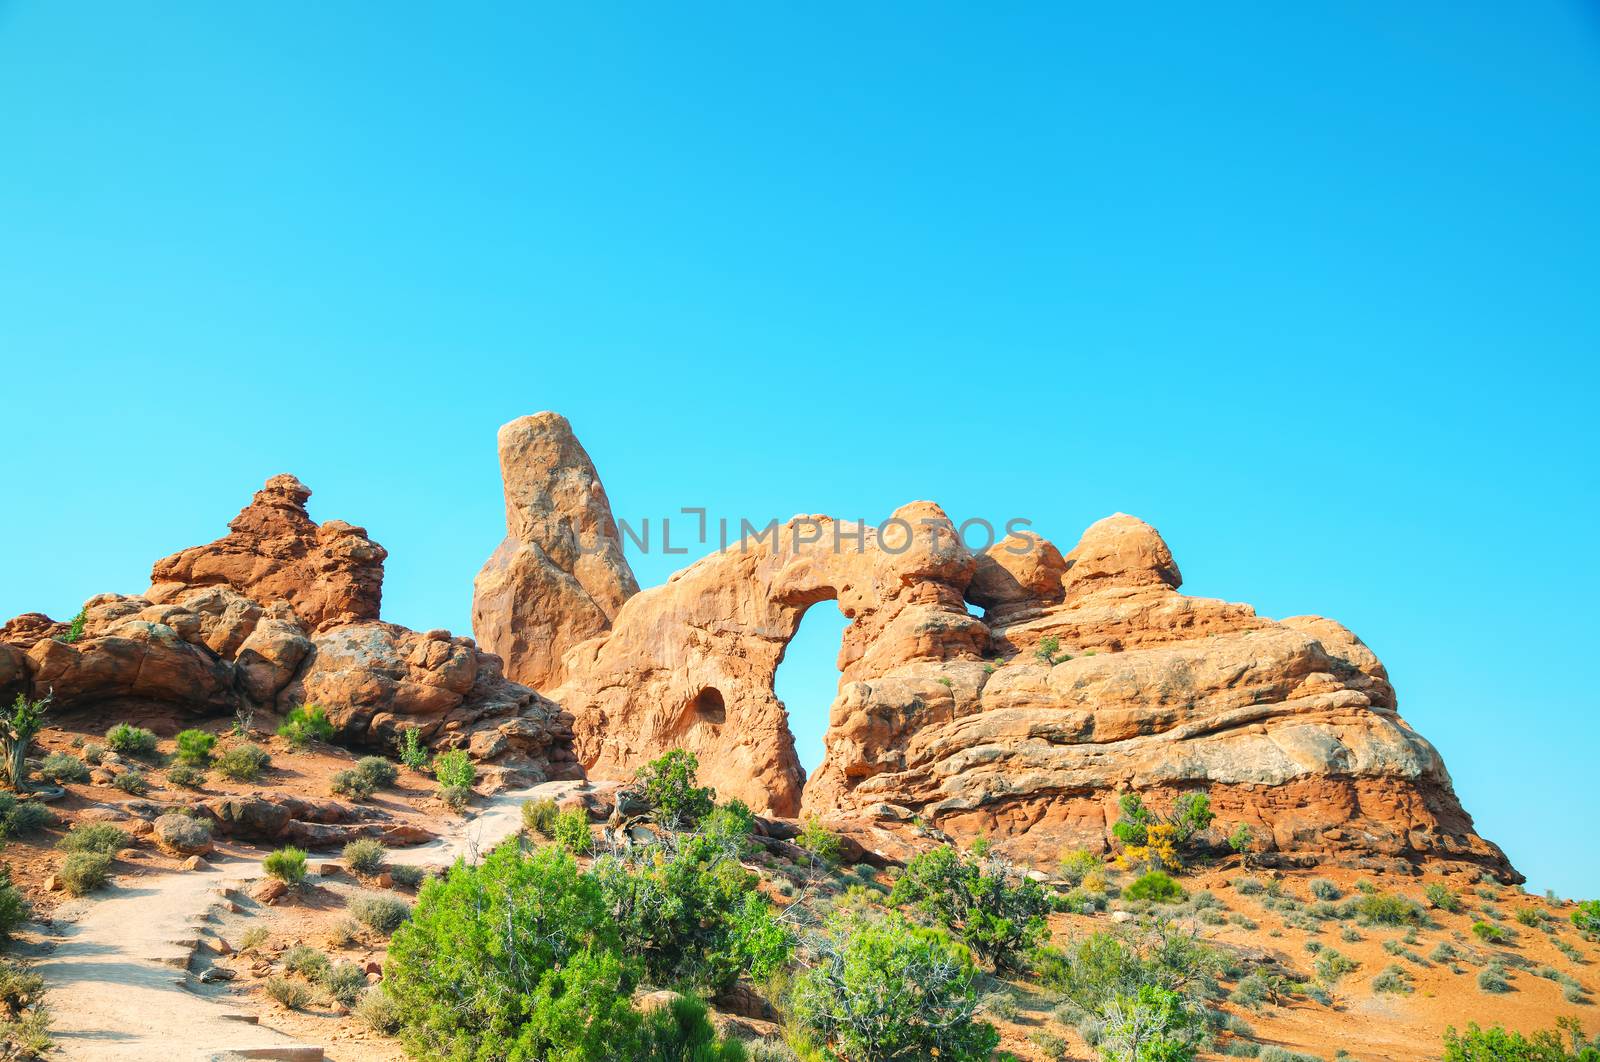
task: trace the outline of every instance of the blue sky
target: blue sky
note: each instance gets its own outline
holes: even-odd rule
[[[549,407],[571,417],[623,517],[658,517],[688,505],[752,519],[814,511],[878,519],[911,498],[936,499],[958,518],[1023,516],[1066,548],[1093,519],[1121,509],[1151,520],[1169,540],[1193,593],[1251,602],[1271,617],[1316,612],[1350,624],[1388,663],[1407,718],[1442,749],[1467,809],[1541,889],[1600,894],[1600,850],[1576,843],[1600,817],[1600,708],[1592,679],[1597,360],[1600,355],[1600,21],[1582,3],[1159,6],[1128,14],[1047,4],[693,5],[173,4],[56,3],[0,1],[0,401],[8,481],[0,526],[0,617],[35,608],[66,616],[93,592],[143,590],[153,559],[215,536],[267,475],[291,470],[314,488],[313,515],[362,523],[391,551],[384,606],[395,622],[467,630],[471,578],[503,532],[493,433],[508,418]],[[811,614],[781,678],[809,762],[836,678],[837,611]],[[683,562],[658,553],[633,557],[644,584]]]

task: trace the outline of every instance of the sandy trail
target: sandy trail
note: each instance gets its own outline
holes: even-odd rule
[[[229,1019],[228,1014],[258,1014],[265,1023],[273,1012],[245,999],[214,1002],[187,990],[185,973],[194,942],[207,924],[207,911],[224,900],[222,889],[245,886],[260,875],[260,862],[233,858],[204,871],[162,873],[136,877],[57,910],[56,948],[34,964],[48,984],[47,1000],[55,1020],[52,1034],[63,1058],[88,1062],[189,1062],[248,1048],[290,1047],[303,1042],[268,1027]],[[548,794],[561,782],[507,793],[486,800],[473,818],[461,821],[430,844],[390,852],[392,863],[443,864],[485,851],[520,829],[520,805],[527,799]],[[341,1057],[331,1047],[327,1058]]]

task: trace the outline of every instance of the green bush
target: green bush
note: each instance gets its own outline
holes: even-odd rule
[[[1495,994],[1510,992],[1512,988],[1507,977],[1504,965],[1497,961],[1493,961],[1479,973],[1477,980],[1478,987],[1484,992]]]
[[[367,987],[366,973],[361,965],[346,961],[331,965],[324,970],[318,979],[320,985],[328,994],[330,999],[346,1007],[354,1006]]]
[[[557,803],[552,799],[545,798],[535,801],[524,802],[521,810],[524,829],[531,833],[547,838],[553,838],[556,820],[560,812]]]
[[[400,1015],[394,1003],[381,983],[366,989],[353,1009],[356,1016],[376,1033],[385,1036],[392,1036],[399,1032],[401,1025]]]
[[[591,852],[593,844],[589,816],[586,810],[580,807],[573,807],[557,813],[552,830],[552,839],[574,855],[586,855]]]
[[[842,844],[840,837],[826,829],[816,817],[807,819],[795,841],[796,845],[809,853],[820,864],[831,867],[841,862]]]
[[[1228,836],[1227,844],[1235,853],[1242,854],[1250,850],[1254,840],[1254,832],[1251,826],[1245,823],[1239,823]]]
[[[278,976],[274,976],[265,981],[264,990],[268,996],[288,1010],[300,1010],[310,1003],[312,997],[309,988],[301,982]]]
[[[374,755],[363,757],[357,761],[356,767],[370,782],[375,789],[387,787],[394,784],[398,778],[398,770],[392,762],[384,757]]]
[[[9,867],[0,865],[0,941],[7,941],[31,916],[31,905],[23,894],[11,881]]]
[[[599,1062],[632,1057],[639,1044],[641,1021],[629,998],[638,978],[633,961],[627,959],[598,881],[581,873],[571,855],[559,846],[542,847],[525,859],[514,845],[501,845],[475,867],[459,863],[445,877],[425,883],[411,918],[395,932],[389,948],[384,985],[397,1013],[403,1042],[414,1055],[433,1058],[558,1058],[565,1062]]]
[[[441,786],[438,791],[438,797],[446,806],[457,812],[462,812],[470,803],[474,792],[470,787],[456,786]]]
[[[131,836],[111,823],[82,823],[74,825],[57,843],[57,847],[68,852],[85,851],[112,854],[130,846],[132,842]]]
[[[442,788],[461,788],[470,789],[476,778],[476,769],[469,755],[464,750],[454,749],[440,754],[434,758],[433,768],[435,777]]]
[[[1541,926],[1544,920],[1544,914],[1540,909],[1533,907],[1524,907],[1518,909],[1514,914],[1515,920],[1524,927],[1537,928]]]
[[[199,789],[207,779],[206,771],[187,764],[179,763],[168,768],[165,775],[166,779],[170,784],[184,788]]]
[[[323,952],[313,947],[301,945],[292,948],[285,952],[283,958],[283,965],[289,972],[299,974],[310,979],[318,978],[329,966],[329,959]]]
[[[734,799],[725,804],[719,805],[700,823],[699,831],[735,855],[744,854],[753,849],[752,837],[756,828],[755,816],[744,802]]]
[[[1323,983],[1330,986],[1334,985],[1346,975],[1358,969],[1360,964],[1331,948],[1324,948],[1318,951],[1314,966],[1316,976]]]
[[[1600,1045],[1586,1039],[1574,1019],[1563,1019],[1557,1026],[1567,1034],[1571,1047],[1569,1052],[1557,1031],[1541,1031],[1528,1038],[1517,1032],[1509,1032],[1497,1025],[1485,1031],[1476,1023],[1470,1023],[1465,1033],[1458,1033],[1454,1027],[1447,1029],[1444,1038],[1445,1051],[1442,1062],[1600,1062]]]
[[[1353,909],[1358,921],[1365,925],[1392,925],[1396,926],[1422,924],[1425,913],[1418,904],[1406,898],[1382,892],[1374,891],[1365,893],[1354,901]]]
[[[422,742],[419,728],[407,727],[399,731],[396,740],[396,754],[401,763],[414,770],[422,770],[427,767],[429,760],[428,748]]]
[[[270,763],[270,755],[259,746],[252,743],[244,743],[230,748],[217,758],[214,766],[219,773],[233,781],[248,782],[257,781]]]
[[[1472,933],[1480,939],[1488,943],[1497,944],[1504,943],[1508,938],[1508,933],[1505,928],[1492,923],[1480,920],[1473,923],[1471,927]]]
[[[1309,893],[1316,899],[1326,901],[1336,901],[1342,897],[1341,891],[1334,882],[1324,878],[1314,878],[1308,884]]]
[[[1157,985],[1141,985],[1135,995],[1118,997],[1106,1007],[1101,1017],[1100,1036],[1097,1047],[1104,1062],[1131,1060],[1138,1062],[1186,1062],[1192,1059],[1205,1031],[1200,1018],[1176,993]]]
[[[116,775],[111,782],[113,786],[131,795],[140,796],[147,794],[149,790],[149,783],[147,777],[143,771],[130,768]]]
[[[293,846],[287,846],[271,853],[263,859],[263,870],[269,875],[291,886],[297,886],[305,880],[307,852]]]
[[[411,910],[407,904],[392,896],[381,893],[368,893],[353,897],[348,901],[347,908],[351,916],[374,931],[385,934],[393,933],[405,921]]]
[[[1000,1038],[993,1026],[976,1018],[978,1005],[977,972],[966,950],[939,930],[917,927],[894,912],[881,919],[835,917],[813,963],[796,981],[790,1004],[796,1023],[824,1059],[875,1060],[940,1058],[940,1062],[977,1062],[989,1059]]]
[[[1410,975],[1403,967],[1391,964],[1382,971],[1371,983],[1374,993],[1408,994],[1413,991]]]
[[[314,704],[296,706],[291,710],[277,730],[277,734],[289,742],[295,749],[302,749],[314,740],[326,742],[333,738],[335,730],[322,706]]]
[[[1579,931],[1589,935],[1600,935],[1600,899],[1580,902],[1570,917],[1572,923]]]
[[[1435,882],[1425,886],[1424,893],[1426,900],[1433,908],[1451,913],[1459,913],[1462,909],[1462,904],[1459,896],[1452,890],[1444,884]]]
[[[594,870],[630,954],[641,960],[648,982],[659,985],[689,984],[720,993],[747,971],[758,983],[779,972],[790,957],[793,939],[773,915],[770,903],[756,890],[757,876],[743,869],[724,847],[704,835],[685,836],[675,850],[655,851],[633,868],[613,859],[602,860]]]
[[[1085,878],[1094,873],[1103,871],[1104,865],[1101,858],[1086,848],[1078,848],[1063,856],[1059,865],[1059,872],[1062,879],[1069,887],[1075,887],[1083,884]]]
[[[402,864],[395,864],[388,869],[394,886],[414,889],[420,886],[426,875],[424,868],[417,866]]]
[[[1181,886],[1165,872],[1157,870],[1144,874],[1128,885],[1122,892],[1123,898],[1130,901],[1147,900],[1160,903],[1174,903],[1181,902],[1185,894]]]
[[[698,760],[693,754],[681,749],[675,749],[640,768],[635,775],[634,784],[652,810],[657,821],[668,828],[676,830],[693,829],[714,808],[715,792],[711,788],[697,786]]]
[[[113,726],[106,734],[106,741],[110,750],[120,755],[149,756],[156,751],[158,742],[155,734],[149,730],[124,723]]]
[[[678,996],[667,1005],[656,1009],[644,1017],[639,1054],[633,1056],[641,1062],[743,1062],[748,1057],[744,1047],[736,1040],[719,1038],[709,1018],[705,1004],[693,996]]]
[[[176,738],[177,754],[179,761],[190,766],[201,767],[208,765],[217,739],[215,735],[196,729],[188,729],[179,733]]]
[[[73,896],[82,896],[107,883],[113,856],[104,852],[92,851],[72,851],[65,857],[57,876],[64,890]]]
[[[55,752],[45,757],[40,766],[38,772],[41,778],[58,784],[79,783],[89,782],[90,768],[79,758],[63,752]]]
[[[375,839],[363,838],[349,842],[344,846],[342,854],[344,860],[351,870],[357,873],[370,875],[378,873],[382,869],[387,853],[386,845]]]
[[[20,800],[11,793],[0,792],[0,839],[32,833],[56,822],[55,814],[42,802],[31,800]]]
[[[376,786],[368,775],[357,769],[353,768],[339,771],[333,775],[330,786],[331,792],[336,795],[346,796],[357,801],[365,800],[371,797],[376,790]]]
[[[908,907],[945,928],[970,947],[979,958],[997,968],[1014,966],[1048,935],[1045,919],[1051,902],[1040,886],[1001,861],[962,855],[950,846],[941,846],[911,858],[896,881],[889,897],[890,904]]]

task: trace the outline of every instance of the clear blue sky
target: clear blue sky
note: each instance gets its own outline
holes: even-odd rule
[[[1593,6],[1572,2],[1175,5],[1130,13],[1053,4],[677,5],[66,4],[0,1],[0,421],[5,427],[0,616],[39,608],[64,617],[93,592],[143,590],[154,558],[214,537],[267,475],[291,470],[314,488],[313,515],[362,523],[391,551],[384,606],[395,622],[467,630],[471,577],[503,533],[494,430],[511,417],[549,407],[571,417],[625,517],[703,505],[737,518],[824,512],[880,519],[907,499],[933,498],[957,516],[1023,517],[1067,547],[1092,520],[1119,509],[1150,519],[1170,541],[1193,592],[1252,602],[1266,615],[1328,614],[1350,624],[1389,664],[1406,717],[1439,746],[1476,821],[1541,888],[1600,894],[1599,798],[1600,709],[1593,677],[1597,368],[1600,346],[1600,25]],[[783,678],[808,762],[831,694],[838,619],[814,612]],[[683,561],[636,555],[645,584]]]

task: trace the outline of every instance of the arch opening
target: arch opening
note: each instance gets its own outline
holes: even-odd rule
[[[692,721],[720,725],[726,721],[726,705],[722,693],[714,687],[706,687],[690,702],[689,713]]]
[[[839,664],[843,637],[849,622],[831,597],[810,605],[801,616],[794,635],[785,646],[774,677],[774,692],[784,708],[788,728],[807,780],[814,776],[824,757],[824,739],[828,728],[830,708],[837,694],[841,675]]]

